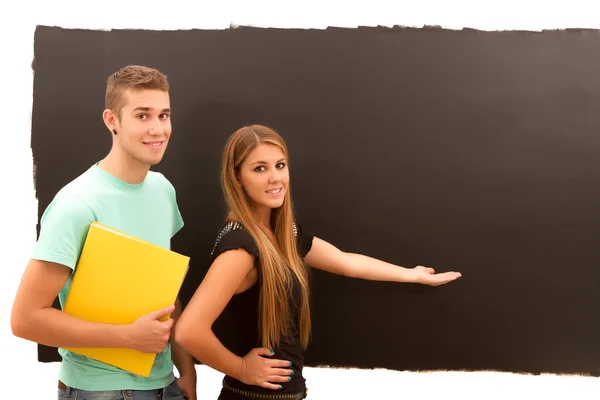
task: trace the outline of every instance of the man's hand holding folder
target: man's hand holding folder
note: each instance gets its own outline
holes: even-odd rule
[[[127,333],[126,339],[131,343],[131,347],[141,352],[148,353],[153,353],[157,354],[163,351],[170,338],[171,330],[174,323],[173,319],[169,318],[165,321],[159,320],[169,315],[175,310],[174,304],[161,310],[150,313],[139,318],[131,325],[126,325]]]

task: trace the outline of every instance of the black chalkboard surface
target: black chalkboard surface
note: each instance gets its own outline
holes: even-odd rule
[[[600,170],[600,32],[591,30],[519,32],[454,31],[437,28],[374,28],[309,30],[244,28],[221,30],[154,31],[134,30],[91,31],[38,26],[35,35],[32,141],[39,217],[59,189],[109,152],[111,138],[101,119],[107,75],[128,64],[149,65],[169,75],[174,133],[163,162],[157,166],[175,186],[186,226],[174,239],[173,248],[191,257],[192,267],[181,294],[185,305],[207,270],[209,253],[223,218],[224,207],[218,180],[221,152],[227,137],[242,125],[258,123],[273,127],[288,141],[294,205],[304,227],[345,251],[361,253],[408,267],[425,264],[439,271],[456,270],[464,275],[458,281],[439,287],[363,281],[312,271],[313,336],[305,364],[417,370],[446,369],[599,374],[600,359],[600,324],[596,316],[600,298],[600,187],[597,176]],[[60,360],[55,348],[39,346],[40,362]],[[229,340],[227,317],[221,317],[215,329],[225,343]]]

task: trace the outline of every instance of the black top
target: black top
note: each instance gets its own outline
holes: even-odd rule
[[[211,264],[217,256],[228,250],[243,249],[255,257],[254,267],[258,270],[258,281],[249,289],[239,294],[235,294],[225,308],[224,312],[228,312],[233,322],[233,333],[237,347],[230,350],[241,358],[254,348],[262,347],[259,329],[259,294],[262,281],[258,247],[252,236],[238,222],[229,222],[220,230],[210,257]],[[293,282],[292,295],[289,301],[292,320],[291,335],[287,337],[282,336],[278,347],[274,348],[274,355],[265,357],[272,359],[288,360],[292,362],[291,368],[294,372],[291,382],[272,382],[270,383],[283,385],[281,390],[275,390],[253,385],[247,385],[229,376],[225,376],[224,380],[230,386],[238,389],[270,394],[303,392],[305,385],[305,380],[302,374],[304,356],[298,328],[300,319],[299,306],[301,302],[301,293],[298,281],[294,277]],[[295,223],[294,228],[297,239],[297,245],[299,256],[303,259],[312,247],[313,236],[302,231],[301,226]]]

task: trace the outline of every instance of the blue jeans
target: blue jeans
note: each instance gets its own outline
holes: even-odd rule
[[[58,395],[58,399],[95,400],[185,400],[183,393],[175,381],[165,388],[152,390],[120,390],[98,391],[87,391],[66,386],[59,384]]]

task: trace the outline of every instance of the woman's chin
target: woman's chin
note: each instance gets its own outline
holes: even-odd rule
[[[280,208],[283,204],[284,202],[284,198],[278,199],[280,198],[272,199],[274,198],[268,199],[261,198],[260,201],[251,201],[251,204],[253,204],[253,207],[256,207],[260,209],[263,208],[276,209]]]
[[[279,201],[270,201],[265,203],[265,206],[270,208],[272,209],[276,209],[280,208],[283,204],[283,200]]]

